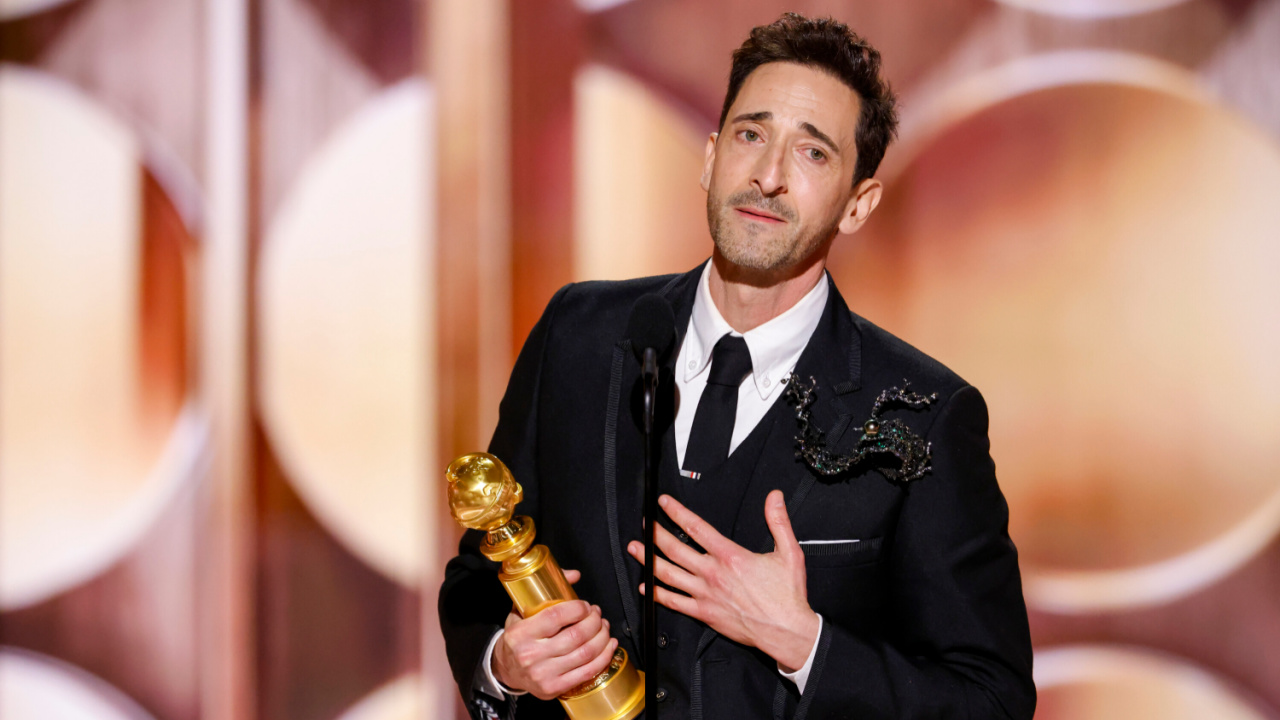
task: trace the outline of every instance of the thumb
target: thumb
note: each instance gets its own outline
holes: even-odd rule
[[[786,508],[784,496],[781,490],[772,490],[766,499],[765,508],[766,520],[775,543],[775,551],[783,553],[786,558],[793,560],[798,556],[802,556],[802,551],[795,536]]]

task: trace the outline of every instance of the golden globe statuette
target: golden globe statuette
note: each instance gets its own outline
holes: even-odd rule
[[[455,458],[446,471],[448,501],[452,515],[462,526],[487,532],[479,550],[490,560],[503,563],[499,579],[512,599],[519,614],[527,618],[555,604],[578,598],[546,545],[534,545],[535,530],[533,520],[527,516],[512,517],[515,505],[522,500],[522,489],[499,458],[487,453],[474,453]],[[625,650],[618,647],[607,669],[559,698],[571,720],[632,720],[645,708],[644,674],[631,663]]]

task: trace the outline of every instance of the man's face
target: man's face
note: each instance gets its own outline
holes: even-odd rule
[[[770,274],[786,271],[825,253],[836,231],[854,232],[879,199],[879,183],[871,179],[852,187],[857,158],[855,135],[860,102],[856,93],[841,81],[823,71],[786,61],[761,65],[747,77],[727,115],[720,133],[709,138],[701,186],[708,191],[707,210],[709,225],[717,252],[734,265]]]

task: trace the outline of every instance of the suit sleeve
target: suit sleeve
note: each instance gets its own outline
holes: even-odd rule
[[[490,640],[502,626],[513,604],[496,577],[500,565],[490,561],[478,552],[483,533],[468,529],[460,541],[458,555],[448,562],[438,600],[438,612],[451,670],[472,717],[479,717],[480,708],[502,698],[476,697],[477,678],[485,672],[482,663]],[[538,522],[538,479],[536,469],[536,446],[538,397],[548,338],[557,308],[568,286],[554,296],[527,339],[518,357],[500,406],[498,424],[488,450],[506,464],[523,489],[524,497],[516,513],[530,515]]]
[[[888,558],[897,636],[872,640],[827,622],[820,635],[813,668],[797,708],[796,718],[988,718],[1031,719],[1035,706],[1031,647],[1016,550],[1008,535],[1008,507],[997,484],[989,450],[987,409],[979,391],[967,385],[954,393],[941,408],[927,436],[932,448],[932,472],[908,485]]]

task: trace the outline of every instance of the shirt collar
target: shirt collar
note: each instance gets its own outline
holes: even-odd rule
[[[773,319],[741,335],[747,344],[752,361],[752,378],[757,391],[766,401],[794,366],[812,334],[816,329],[828,300],[829,290],[825,274],[814,287],[792,307]],[[710,260],[701,274],[691,313],[690,326],[686,337],[684,376],[686,383],[707,369],[714,346],[725,333],[738,335],[721,315],[710,294],[709,285]]]

